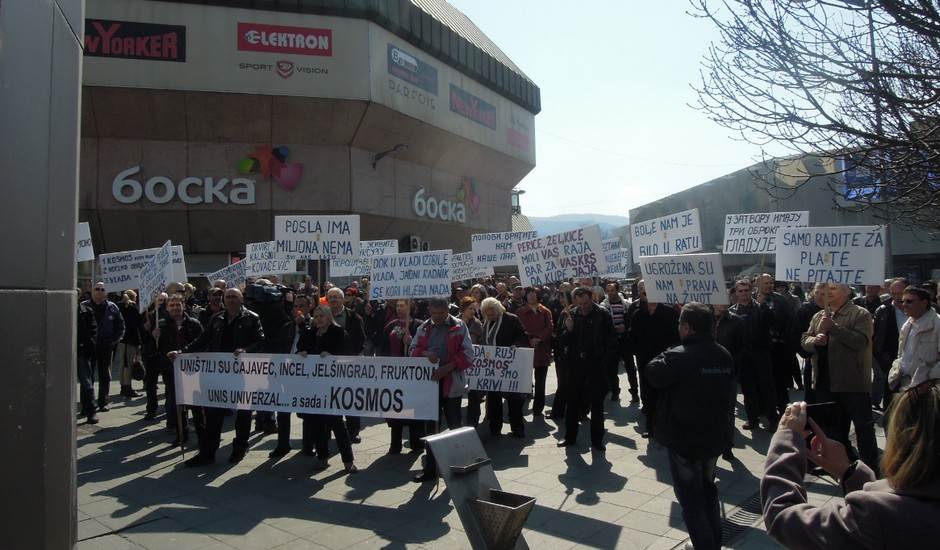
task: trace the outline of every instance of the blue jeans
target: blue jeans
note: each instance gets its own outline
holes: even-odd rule
[[[692,544],[696,550],[720,550],[722,536],[720,508],[715,477],[717,457],[705,459],[689,459],[681,456],[670,449],[668,453],[674,491],[682,510],[682,516],[691,539]]]
[[[80,355],[77,358],[77,379],[81,390],[79,390],[82,416],[90,416],[95,413],[97,406],[95,398],[94,369],[93,358]]]

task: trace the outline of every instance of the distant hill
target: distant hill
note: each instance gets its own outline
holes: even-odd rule
[[[625,216],[620,216],[593,214],[565,214],[548,217],[541,217],[527,216],[531,223],[540,236],[544,236],[593,224],[597,224],[600,228],[603,239],[617,237],[615,230],[629,224],[629,218]]]

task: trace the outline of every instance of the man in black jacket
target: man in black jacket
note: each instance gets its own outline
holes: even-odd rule
[[[810,300],[804,303],[797,312],[797,327],[800,334],[805,333],[808,329],[814,315],[824,307],[828,290],[828,285],[824,283],[816,283],[813,288]],[[801,345],[797,352],[803,359],[803,368],[802,373],[803,377],[804,397],[804,401],[808,403],[815,403],[816,399],[812,383],[812,366],[811,359],[813,354],[804,350]]]
[[[659,411],[656,420],[655,439],[668,449],[674,492],[682,508],[682,514],[693,545],[698,550],[721,549],[721,522],[715,475],[718,456],[731,446],[733,440],[736,388],[732,356],[713,338],[713,315],[706,305],[692,302],[684,306],[679,317],[679,332],[682,344],[663,353],[648,364],[646,374],[650,383],[660,391]]]
[[[630,318],[628,331],[633,349],[636,355],[640,381],[641,398],[643,407],[642,411],[646,416],[646,430],[642,437],[650,437],[655,427],[655,417],[658,401],[658,391],[649,382],[644,374],[647,363],[659,354],[678,343],[679,337],[677,330],[678,316],[675,310],[668,305],[648,302],[645,284],[641,279],[637,288],[639,300],[632,304],[629,313]]]
[[[873,335],[873,379],[871,400],[874,407],[886,411],[892,399],[892,393],[888,388],[887,375],[891,368],[893,362],[898,356],[898,350],[900,330],[908,316],[902,309],[902,298],[904,290],[909,284],[906,279],[900,278],[893,281],[888,288],[891,298],[876,309],[873,319],[874,330]]]
[[[577,442],[578,427],[582,412],[590,406],[592,448],[604,452],[604,399],[608,390],[607,377],[607,366],[616,352],[616,338],[610,313],[593,302],[593,291],[588,287],[579,287],[573,291],[574,308],[564,322],[564,329],[561,336],[568,353],[567,409],[565,413],[566,436],[559,446],[574,446]]]
[[[310,309],[311,310],[310,298],[303,294],[298,294],[294,299],[293,319],[287,322],[278,332],[278,336],[269,347],[271,353],[286,354],[297,354],[300,342],[311,329]],[[286,455],[290,450],[290,412],[277,412],[278,444],[269,454],[269,458],[279,458]],[[308,415],[301,415],[303,427],[303,449],[312,449],[314,444],[313,437],[313,425]]]
[[[736,361],[741,367],[740,378],[744,399],[747,421],[743,427],[748,430],[757,429],[759,425],[759,416],[763,412],[768,422],[768,429],[773,430],[779,420],[776,403],[777,399],[774,382],[771,355],[771,310],[763,294],[759,292],[753,298],[751,282],[747,279],[740,279],[734,284],[735,302],[728,311],[742,319],[745,347]]]
[[[354,310],[345,306],[345,294],[342,289],[335,287],[328,290],[326,295],[327,301],[335,322],[341,326],[346,332],[347,336],[345,340],[343,354],[354,356],[363,354],[365,346],[365,333],[364,322],[361,316]],[[361,418],[356,416],[344,416],[345,421],[350,440],[354,443],[358,443],[362,440],[359,435],[361,427]]]
[[[91,300],[84,302],[94,313],[97,325],[97,337],[94,360],[98,376],[98,397],[97,401],[98,411],[103,412],[108,412],[109,393],[111,378],[111,368],[114,351],[117,344],[121,341],[124,331],[124,320],[117,305],[107,299],[106,285],[102,282],[98,282],[94,285]]]
[[[257,351],[263,344],[265,338],[259,316],[245,308],[241,291],[235,288],[225,290],[223,299],[225,310],[211,318],[209,324],[198,338],[182,349],[181,353],[210,352],[230,352],[237,356],[242,353]],[[198,433],[200,452],[185,462],[187,467],[208,465],[214,462],[216,452],[220,445],[225,409],[210,407],[205,407],[206,425],[202,434]],[[247,451],[251,425],[251,410],[239,410],[236,414],[235,428],[236,436],[229,462],[238,463],[243,459]],[[167,354],[171,362],[176,358],[178,351],[172,351]]]
[[[177,425],[177,409],[175,390],[175,379],[171,363],[166,355],[170,352],[181,349],[201,335],[203,329],[198,320],[185,314],[185,297],[181,294],[173,294],[167,300],[167,317],[158,320],[158,327],[153,334],[157,347],[156,357],[152,362],[157,368],[146,374],[145,388],[147,396],[147,408],[146,419],[152,419],[156,416],[157,402],[157,377],[162,376],[164,382],[165,396],[166,427],[176,433],[178,438],[176,444],[184,442],[188,436],[185,415],[181,426]]]
[[[97,324],[95,314],[88,302],[80,302],[77,311],[77,376],[80,388],[81,415],[85,417],[88,424],[98,424],[94,388],[94,376],[93,365],[97,335]]]

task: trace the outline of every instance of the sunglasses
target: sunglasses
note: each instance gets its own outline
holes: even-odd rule
[[[93,290],[97,292],[105,292],[105,289],[103,288],[94,288]]]

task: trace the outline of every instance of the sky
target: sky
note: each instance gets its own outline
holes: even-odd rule
[[[748,166],[760,159],[760,148],[739,140],[695,109],[696,94],[691,85],[700,81],[700,61],[717,34],[710,22],[690,16],[687,0],[564,2],[556,0],[448,0],[488,35],[541,89],[542,110],[536,117],[536,166],[516,187],[526,192],[521,198],[522,212],[532,217],[583,212],[627,216],[628,210]]]

